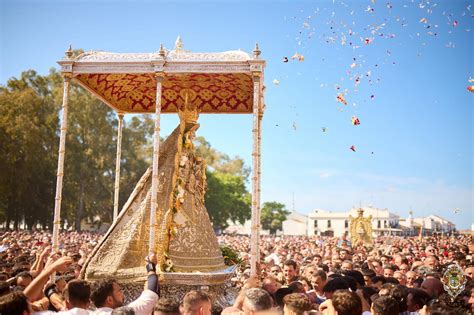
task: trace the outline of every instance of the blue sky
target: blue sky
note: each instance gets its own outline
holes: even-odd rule
[[[160,43],[171,49],[177,36],[181,34],[185,49],[197,52],[212,52],[242,49],[250,53],[257,41],[267,62],[265,77],[267,106],[263,123],[262,164],[262,202],[277,200],[292,209],[293,194],[297,212],[307,213],[316,208],[335,211],[345,211],[354,206],[369,205],[390,210],[406,217],[411,208],[416,216],[438,214],[455,222],[459,228],[469,228],[473,220],[473,94],[466,90],[473,76],[473,1],[379,1],[282,1],[222,2],[181,1],[173,2],[141,1],[0,1],[0,84],[30,68],[44,74],[57,63],[70,43],[75,48],[121,52],[152,52],[158,50]],[[199,134],[205,136],[213,147],[232,156],[241,156],[251,165],[252,117],[248,115],[202,115]],[[168,134],[177,124],[177,116],[167,115],[162,118],[164,135]],[[282,62],[283,57],[291,58],[295,52],[304,55],[304,61]],[[348,106],[336,101],[338,93],[344,93]],[[351,116],[359,117],[361,124],[357,126],[351,124]],[[349,149],[354,144],[356,153]],[[276,78],[280,85],[272,84]]]

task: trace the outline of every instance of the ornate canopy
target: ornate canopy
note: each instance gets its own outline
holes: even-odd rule
[[[64,59],[59,61],[64,80],[62,111],[54,217],[53,240],[53,249],[57,251],[59,234],[67,123],[68,104],[70,81],[74,81],[96,96],[118,113],[119,122],[118,127],[114,201],[114,219],[117,223],[120,164],[121,136],[123,115],[127,113],[154,113],[153,160],[149,193],[150,199],[143,205],[149,208],[148,252],[154,251],[157,217],[161,212],[171,213],[170,206],[159,208],[159,203],[167,198],[158,199],[159,187],[159,178],[163,173],[164,161],[160,162],[160,113],[180,113],[180,118],[185,124],[196,123],[199,113],[242,113],[253,114],[253,134],[252,220],[251,248],[250,252],[251,274],[256,275],[259,252],[260,204],[260,182],[261,122],[264,110],[264,98],[263,71],[266,61],[259,59],[260,53],[257,43],[252,56],[242,51],[231,51],[219,53],[195,53],[184,50],[179,36],[173,50],[165,50],[162,45],[156,53],[129,53],[87,52],[73,58],[73,50],[69,48]],[[182,158],[177,155],[173,162]],[[138,233],[141,240],[146,236]],[[215,265],[222,264],[219,260]]]
[[[65,59],[57,62],[62,66],[61,72],[72,73],[73,80],[96,96],[113,109],[121,113],[151,113],[155,112],[156,94],[156,80],[155,73],[160,72],[164,74],[164,78],[162,82],[161,113],[175,113],[184,103],[184,95],[188,94],[192,102],[197,105],[200,113],[253,113],[254,97],[252,74],[259,73],[263,84],[263,69],[265,61],[258,59],[260,52],[257,46],[253,57],[242,51],[231,51],[219,53],[196,53],[183,50],[181,41],[178,40],[174,49],[169,51],[162,47],[157,53],[130,53],[86,52],[72,59],[72,51],[67,51]]]

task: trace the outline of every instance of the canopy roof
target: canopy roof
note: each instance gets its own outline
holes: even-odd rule
[[[115,110],[122,113],[150,113],[155,111],[156,85],[155,73],[163,73],[161,104],[161,113],[176,113],[178,108],[184,105],[185,94],[194,102],[201,113],[252,113],[254,102],[253,75],[257,74],[263,86],[263,69],[266,61],[259,59],[260,52],[257,45],[253,57],[242,51],[231,51],[219,53],[193,53],[182,49],[182,44],[179,39],[174,50],[168,51],[162,48],[156,53],[128,53],[88,52],[72,58],[72,50],[67,51],[65,59],[58,61],[62,72],[71,73],[73,80],[96,96]]]

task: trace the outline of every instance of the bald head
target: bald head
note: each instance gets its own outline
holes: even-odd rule
[[[439,297],[443,292],[444,294],[444,290],[442,282],[438,279],[434,278],[428,278],[423,281],[420,288],[430,295],[431,298],[435,298]]]
[[[429,267],[434,270],[436,269],[438,265],[438,261],[436,257],[434,256],[429,256],[425,259],[424,264],[424,265]]]

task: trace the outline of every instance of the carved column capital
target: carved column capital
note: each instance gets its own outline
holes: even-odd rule
[[[158,82],[162,82],[163,81],[165,76],[164,72],[155,72],[154,74],[158,84]]]
[[[62,74],[64,81],[68,82],[72,79],[73,75],[72,72],[63,72]]]
[[[254,83],[260,83],[261,79],[262,73],[257,71],[253,71],[252,74],[252,78]]]

